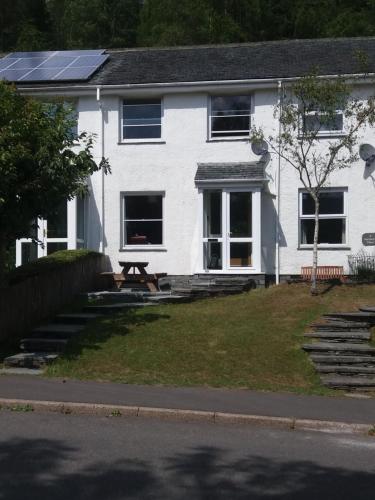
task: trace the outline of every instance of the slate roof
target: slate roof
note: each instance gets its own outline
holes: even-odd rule
[[[88,82],[77,82],[73,85],[115,85],[212,81],[283,78],[303,76],[313,71],[323,75],[346,74],[355,74],[363,72],[375,72],[375,36],[364,38],[347,38],[275,41],[243,44],[164,48],[113,50],[106,51],[111,55],[108,61]],[[359,53],[362,60],[366,59],[366,69],[359,62]],[[62,85],[72,86],[71,82]],[[52,83],[48,87],[58,85]]]
[[[195,177],[195,182],[224,181],[224,180],[237,181],[265,181],[266,179],[264,169],[264,162],[249,162],[247,163],[199,163]]]

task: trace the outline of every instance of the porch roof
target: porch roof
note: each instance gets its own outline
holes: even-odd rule
[[[257,162],[215,163],[199,163],[195,177],[195,183],[218,182],[223,182],[227,181],[232,182],[263,182],[267,180],[264,167],[264,162]]]

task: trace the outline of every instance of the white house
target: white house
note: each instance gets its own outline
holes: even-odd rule
[[[17,84],[21,92],[44,99],[60,95],[76,104],[79,130],[96,134],[95,159],[108,158],[112,169],[112,175],[95,174],[89,181],[90,193],[86,200],[75,200],[62,207],[61,223],[51,227],[47,221],[40,221],[39,237],[46,240],[45,248],[38,247],[26,239],[17,242],[17,264],[61,248],[89,247],[107,253],[115,271],[120,269],[118,261],[147,261],[149,272],[165,272],[173,276],[188,276],[196,274],[251,275],[262,284],[266,276],[283,278],[300,272],[301,265],[311,265],[313,223],[310,203],[294,171],[274,157],[266,161],[253,153],[248,139],[250,123],[256,123],[277,134],[278,122],[273,109],[280,96],[279,87],[314,70],[323,75],[358,74],[356,54],[360,51],[366,54],[370,71],[375,72],[375,38],[300,40],[233,45],[106,51],[109,56],[93,75],[85,80],[50,78],[18,78]],[[375,232],[375,188],[372,168],[361,161],[332,176],[322,197],[319,264],[324,265],[342,265],[348,272],[348,256],[363,249],[362,234]],[[335,129],[322,134],[322,144],[331,137],[344,132],[344,124],[339,115]],[[374,133],[371,129],[364,131],[361,142],[375,144]],[[362,85],[357,89],[364,97],[373,93],[373,87]],[[17,68],[22,66],[23,54],[7,56],[19,60]]]

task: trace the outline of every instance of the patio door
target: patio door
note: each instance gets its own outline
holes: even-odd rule
[[[64,250],[68,248],[68,203],[65,202],[58,207],[56,217],[52,220],[39,219],[31,224],[30,234],[26,237],[21,239],[16,242],[16,266],[22,265],[59,250]],[[37,243],[32,239],[36,239],[40,242]]]
[[[260,189],[221,188],[223,189],[203,189],[203,269],[207,272],[217,273],[221,272],[234,273],[259,272],[260,263]]]

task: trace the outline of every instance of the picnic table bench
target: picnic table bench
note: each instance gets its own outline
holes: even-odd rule
[[[158,282],[159,278],[166,276],[166,273],[158,273],[148,274],[145,268],[148,266],[149,262],[141,262],[119,261],[119,265],[123,268],[121,273],[108,272],[100,273],[104,276],[112,276],[115,285],[119,290],[124,283],[145,284],[151,292],[155,292],[159,290]]]

